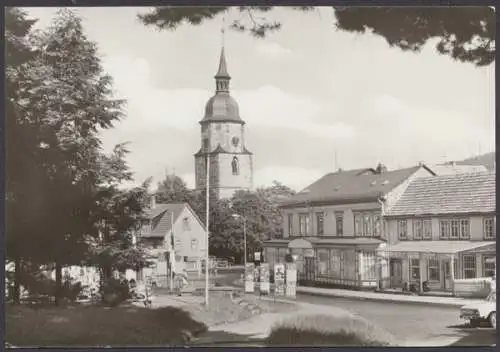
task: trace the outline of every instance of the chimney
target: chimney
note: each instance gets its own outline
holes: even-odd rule
[[[151,197],[150,204],[150,208],[153,209],[156,207],[156,199],[155,195],[152,195]]]
[[[381,163],[379,162],[376,168],[376,173],[379,174],[383,173],[387,171],[387,167]]]

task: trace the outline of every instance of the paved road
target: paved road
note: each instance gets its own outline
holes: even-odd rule
[[[481,328],[477,329],[467,328],[459,318],[459,309],[450,307],[430,306],[402,303],[368,301],[335,297],[322,297],[303,294],[298,294],[297,300],[315,304],[330,305],[345,309],[378,325],[393,334],[398,340],[403,342],[407,345],[419,346],[423,344],[429,346],[456,344],[461,345],[485,345],[490,346],[496,342],[495,330],[487,328]]]
[[[407,345],[420,346],[458,345],[465,346],[483,345],[490,346],[496,343],[495,331],[489,328],[472,329],[465,326],[464,322],[459,319],[459,309],[451,307],[430,306],[402,303],[366,301],[346,298],[313,296],[299,293],[296,300],[316,304],[331,305],[348,310],[378,325],[393,334],[398,340]],[[232,285],[241,276],[241,270],[224,274],[218,281],[224,285]]]

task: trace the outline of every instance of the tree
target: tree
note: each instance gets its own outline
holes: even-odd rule
[[[158,187],[156,193],[156,200],[160,203],[174,203],[189,202],[193,197],[192,191],[188,188],[186,182],[182,178],[174,174],[170,174],[165,176],[164,180],[158,183]]]
[[[389,45],[404,50],[419,52],[425,44],[434,38],[438,38],[437,51],[459,61],[472,63],[478,66],[485,66],[491,64],[495,59],[495,46],[496,18],[494,8],[489,6],[451,6],[449,7],[332,7],[337,21],[336,28],[344,31],[360,33],[372,33],[383,37]],[[274,7],[270,6],[232,7],[197,7],[165,6],[155,8],[149,12],[138,15],[140,20],[146,25],[155,27],[161,30],[165,29],[174,30],[183,24],[198,25],[217,16],[232,10],[240,14],[239,19],[233,21],[230,26],[235,30],[249,33],[263,39],[268,33],[281,29],[281,23],[271,19],[269,14]],[[302,11],[311,11],[314,7],[291,7],[291,9]]]
[[[25,219],[31,217],[36,220],[37,213],[32,211],[36,193],[32,193],[35,180],[32,176],[36,173],[33,167],[37,164],[33,155],[37,148],[35,136],[37,130],[23,118],[22,110],[26,105],[26,101],[31,80],[29,66],[35,55],[27,37],[35,21],[29,20],[24,12],[16,8],[7,8],[5,16],[5,57],[6,61],[5,74],[5,81],[6,93],[4,97],[5,111],[6,158],[5,162],[6,170],[6,211],[6,259],[14,262],[14,301],[18,304],[20,297],[21,258],[26,254],[25,235],[35,229],[34,222],[29,222]]]

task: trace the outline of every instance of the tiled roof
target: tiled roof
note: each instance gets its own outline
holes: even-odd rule
[[[154,208],[149,211],[148,216],[149,219],[152,220],[152,228],[151,232],[142,234],[142,237],[161,237],[165,236],[172,226],[171,217],[173,212],[174,222],[175,222],[188,203],[170,203],[168,204],[157,204]]]
[[[450,175],[464,173],[471,173],[486,172],[489,170],[485,166],[481,165],[461,165],[455,163],[451,164],[447,164],[433,165],[428,167],[439,176]]]
[[[488,172],[484,173],[460,174],[420,178],[413,181],[408,187],[405,192],[394,206],[388,212],[385,216],[423,215],[495,212],[495,197],[496,193],[495,180],[495,173]]]
[[[393,189],[407,179],[418,170],[421,166],[414,167],[379,173],[370,168],[336,172],[327,174],[317,181],[312,184],[302,191],[298,193],[282,204],[283,207],[297,205],[308,202],[324,202],[346,201],[367,200],[371,199],[376,200],[380,195],[385,194]]]

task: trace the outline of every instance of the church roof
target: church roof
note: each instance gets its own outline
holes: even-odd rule
[[[216,90],[215,95],[208,100],[205,106],[205,116],[199,123],[218,122],[230,122],[244,124],[244,121],[240,118],[238,102],[230,95],[229,88],[229,82],[231,78],[227,69],[227,63],[225,55],[224,47],[222,47],[219,61],[219,65],[217,73],[215,76],[216,84]]]

